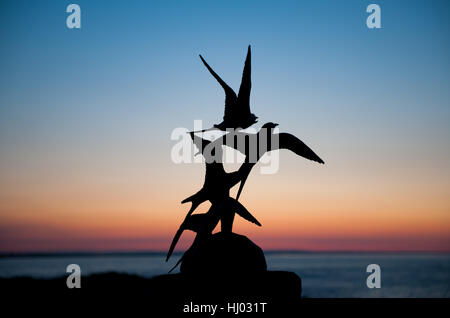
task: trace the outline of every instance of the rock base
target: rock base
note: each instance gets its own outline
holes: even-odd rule
[[[262,249],[251,241],[247,237],[233,233],[224,233],[220,232],[213,235],[204,242],[202,242],[185,253],[180,269],[181,274],[203,274],[207,273],[216,277],[234,275],[234,274],[243,275],[251,275],[265,272],[267,269],[266,261]]]

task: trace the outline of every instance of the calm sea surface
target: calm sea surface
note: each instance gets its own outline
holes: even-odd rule
[[[368,254],[350,253],[305,253],[273,252],[266,255],[269,270],[284,270],[296,272],[303,280],[303,297],[450,297],[450,254],[388,254],[372,253]],[[166,273],[176,261],[180,255],[175,255],[170,263],[165,263],[163,254],[144,253],[140,254],[71,255],[23,256],[0,257],[0,277],[30,276],[37,278],[49,278],[67,275],[65,271],[67,265],[74,263],[80,265],[83,275],[113,271],[150,277]],[[366,285],[366,279],[368,275],[365,268],[370,264],[378,264],[381,268],[381,289],[369,289]]]

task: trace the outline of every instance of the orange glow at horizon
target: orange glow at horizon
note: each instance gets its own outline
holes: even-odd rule
[[[234,231],[246,235],[266,249],[290,249],[328,251],[349,250],[397,251],[450,251],[450,215],[445,191],[433,193],[433,206],[422,203],[426,196],[415,196],[416,188],[410,185],[398,189],[395,194],[386,195],[391,190],[367,183],[365,190],[347,178],[346,186],[333,184],[333,180],[321,183],[327,172],[316,169],[312,176],[303,175],[304,180],[299,180],[300,173],[289,174],[285,168],[275,175],[262,175],[257,172],[248,179],[241,201],[262,224],[261,228],[249,223],[236,215]],[[102,180],[89,180],[79,185],[73,184],[63,188],[43,186],[21,191],[23,198],[5,195],[1,202],[0,251],[99,250],[166,250],[173,235],[187,212],[189,204],[182,206],[179,202],[203,182],[170,183],[171,179],[160,182],[148,175],[133,177],[136,183],[106,182]],[[187,171],[186,178],[201,179],[204,167],[196,166]],[[188,233],[183,236],[178,250],[186,249],[192,240],[194,233]],[[195,213],[207,212],[210,203],[204,203]],[[174,170],[182,170],[181,166],[175,166]]]

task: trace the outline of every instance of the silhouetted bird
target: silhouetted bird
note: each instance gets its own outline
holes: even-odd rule
[[[228,196],[221,200],[214,201],[207,213],[201,214],[187,215],[174,237],[168,252],[166,259],[166,261],[170,258],[177,243],[185,229],[191,230],[197,233],[197,235],[193,245],[198,243],[205,236],[210,235],[218,223],[221,219],[222,232],[231,232],[235,212],[236,213],[248,221],[261,226],[257,219],[241,204],[235,199]]]
[[[220,210],[221,206],[217,205],[212,205],[207,213],[191,215],[187,215],[177,231],[173,239],[168,252],[166,259],[167,262],[172,254],[174,249],[184,230],[189,230],[193,231],[197,233],[196,237],[192,246],[198,244],[199,240],[205,236],[210,235],[218,223],[221,215],[221,211]],[[179,264],[177,263],[174,268]]]
[[[240,87],[238,95],[219,77],[203,58],[200,54],[200,58],[208,70],[224,89],[225,93],[225,110],[223,120],[220,124],[216,124],[210,129],[201,130],[202,132],[213,129],[226,130],[226,128],[233,128],[235,129],[240,128],[245,129],[257,122],[257,117],[250,110],[251,73],[251,48],[249,44],[248,51],[245,63]]]
[[[242,166],[236,171],[229,173],[225,172],[222,161],[222,156],[223,154],[221,145],[213,148],[211,142],[195,135],[192,131],[190,134],[194,143],[205,158],[206,167],[205,180],[203,186],[198,192],[182,201],[182,204],[189,202],[193,203],[192,204],[188,214],[189,215],[202,203],[208,200],[212,203],[216,200],[220,200],[229,197],[229,190],[247,176],[252,167]]]
[[[273,129],[279,125],[269,122],[264,124],[258,133],[254,134],[246,133],[238,131],[223,136],[215,140],[209,147],[214,149],[219,148],[223,145],[234,148],[246,156],[245,161],[239,169],[246,172],[242,174],[242,179],[236,198],[238,200],[248,175],[253,167],[266,152],[283,149],[289,150],[302,157],[323,164],[325,162],[317,155],[305,144],[299,139],[293,135],[288,133],[273,134]]]

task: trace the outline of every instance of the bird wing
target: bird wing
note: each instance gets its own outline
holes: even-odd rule
[[[184,260],[184,255],[186,254],[183,254],[183,255],[177,262],[169,271],[168,273],[170,274],[171,272],[177,268],[180,263]]]
[[[251,214],[242,204],[235,199],[230,197],[229,197],[227,202],[230,206],[231,209],[243,218],[250,222],[251,222],[259,226],[261,226],[260,222],[253,216]]]
[[[244,66],[241,83],[238,95],[238,101],[236,105],[237,108],[235,113],[245,118],[250,116],[250,102],[251,80],[251,48],[249,44],[247,55]]]
[[[201,59],[203,63],[212,75],[219,83],[221,85],[225,92],[225,110],[224,119],[227,118],[227,120],[230,116],[232,118],[234,116],[232,112],[235,108],[234,106],[237,102],[238,99],[235,92],[234,92],[232,88],[227,85],[215,72],[208,64],[203,58],[200,54],[200,59]]]
[[[192,204],[190,209],[188,212],[186,217],[190,216],[200,204],[208,200],[207,194],[205,192],[204,188],[203,188],[193,195],[185,199],[181,202],[183,204],[188,202],[192,202]]]
[[[310,160],[323,164],[325,162],[316,154],[305,144],[299,139],[293,135],[288,133],[279,133],[279,145],[278,149],[286,149],[290,150],[298,155]],[[271,150],[276,150],[275,148]]]

